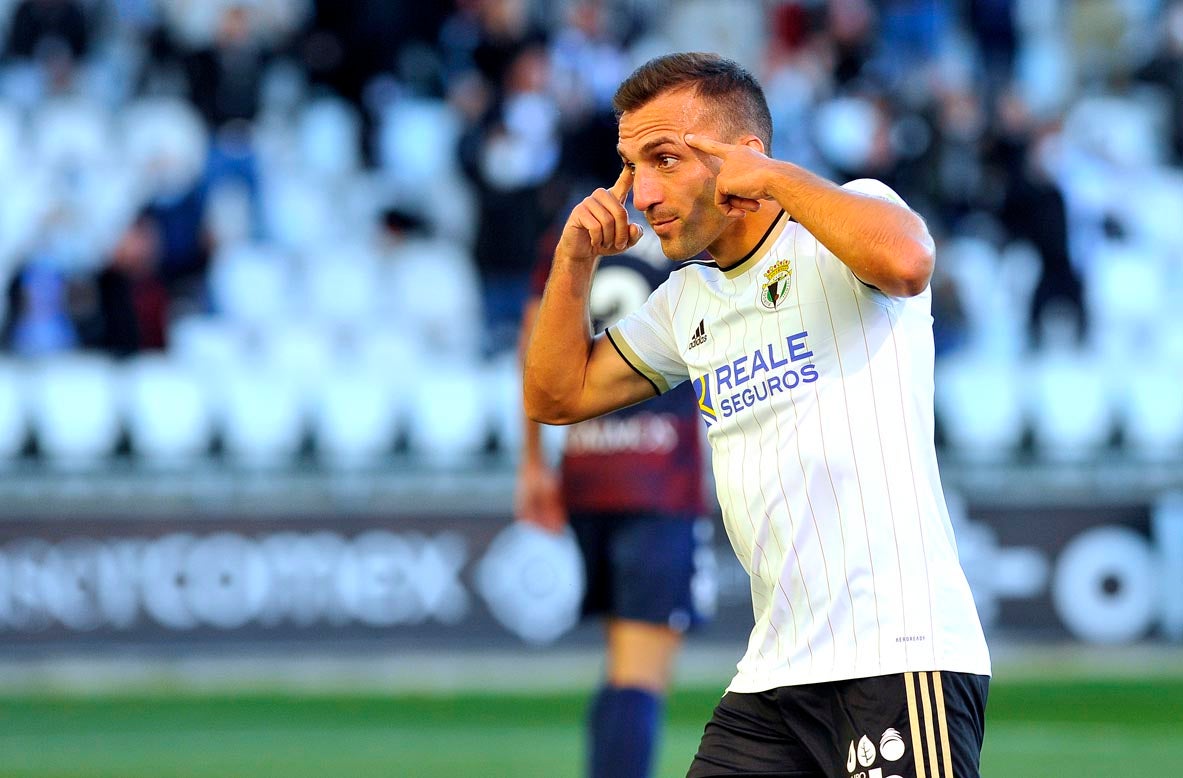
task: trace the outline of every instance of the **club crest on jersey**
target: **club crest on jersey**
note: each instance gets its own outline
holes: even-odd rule
[[[787,260],[781,260],[771,265],[764,273],[765,281],[760,288],[759,295],[759,300],[762,306],[769,310],[775,310],[788,295],[791,287],[792,275],[791,263]]]

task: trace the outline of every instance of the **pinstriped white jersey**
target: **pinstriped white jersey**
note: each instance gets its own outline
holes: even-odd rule
[[[692,379],[712,450],[716,484],[726,530],[741,563],[750,574],[755,625],[730,690],[751,693],[781,686],[912,671],[940,670],[990,674],[989,656],[971,593],[960,564],[939,478],[933,440],[933,345],[929,290],[913,298],[892,298],[866,285],[801,226],[782,214],[750,256],[726,271],[709,262],[689,261],[655,292],[642,309],[607,330],[621,355],[661,392]],[[859,180],[846,187],[902,203],[892,190],[877,181]]]

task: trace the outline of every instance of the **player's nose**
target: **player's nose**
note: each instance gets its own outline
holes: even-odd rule
[[[639,165],[634,175],[632,191],[634,205],[640,212],[646,212],[654,205],[659,204],[662,200],[662,194],[660,185],[652,176],[641,170]]]

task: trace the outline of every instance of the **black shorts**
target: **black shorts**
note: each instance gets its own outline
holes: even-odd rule
[[[728,692],[717,705],[689,771],[688,778],[706,778],[714,776],[758,776],[770,778],[978,778],[989,677],[970,674],[946,672],[911,672],[900,674],[779,688],[752,694]]]
[[[573,513],[569,519],[584,559],[586,587],[582,611],[584,616],[604,614],[611,617],[664,625],[681,632],[698,624],[713,612],[715,585],[713,549],[709,545],[710,522],[689,516],[654,515],[586,514]]]

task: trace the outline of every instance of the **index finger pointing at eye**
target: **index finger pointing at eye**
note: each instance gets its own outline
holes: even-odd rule
[[[619,177],[608,191],[623,204],[631,187],[633,178],[633,172],[630,167],[624,166]]]

